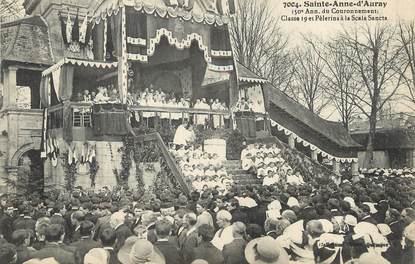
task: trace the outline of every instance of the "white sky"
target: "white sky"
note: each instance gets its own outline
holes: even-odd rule
[[[328,36],[341,30],[342,24],[339,22],[293,22],[281,21],[282,29],[289,34],[291,38],[299,38],[301,34],[315,34],[321,37]],[[383,14],[393,21],[398,19],[402,19],[406,20],[411,19],[415,19],[415,0],[378,0],[376,1],[387,2],[387,6],[384,10]],[[278,17],[284,14],[290,14],[289,10],[283,8],[283,0],[269,0],[273,8],[274,15]],[[344,26],[350,25],[357,22],[344,22]],[[303,0],[294,0],[294,2],[303,3]],[[318,0],[309,0],[309,2],[321,2]],[[346,2],[346,0],[340,0],[337,2]],[[350,1],[358,1],[356,0],[347,0]],[[334,0],[326,0],[331,2]],[[369,0],[374,1],[376,0]]]
[[[279,21],[282,29],[289,37],[290,41],[290,45],[294,46],[300,42],[302,34],[309,35],[315,35],[322,39],[327,38],[343,29],[342,26],[352,25],[359,22],[297,22]],[[415,19],[415,0],[368,0],[374,2],[386,2],[387,4],[386,8],[382,9],[383,13],[378,14],[387,16],[390,22],[401,20],[410,20]],[[297,2],[301,4],[306,0],[292,0],[288,1],[278,0],[269,0],[273,8],[273,12],[275,16],[279,17],[282,15],[291,15],[291,8],[283,9],[283,2]],[[393,108],[392,112],[409,112],[411,110],[400,102],[391,104]],[[339,121],[340,119],[338,115],[333,113],[335,109],[329,109],[322,114],[322,116],[334,121]],[[359,1],[357,0],[337,0],[340,2]],[[319,0],[308,0],[310,2],[322,2]],[[327,0],[326,1],[332,2],[335,0]],[[406,91],[402,89],[401,93]]]

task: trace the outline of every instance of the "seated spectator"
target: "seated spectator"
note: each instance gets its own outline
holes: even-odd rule
[[[95,97],[95,101],[93,102],[98,103],[104,103],[108,102],[110,98],[108,97],[106,88],[105,88],[101,86],[99,87],[98,88],[98,92]]]

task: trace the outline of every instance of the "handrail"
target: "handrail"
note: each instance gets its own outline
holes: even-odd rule
[[[179,184],[181,185],[183,190],[185,191],[187,195],[191,195],[189,189],[187,185],[184,181],[184,176],[181,171],[177,167],[177,165],[173,158],[171,153],[168,150],[166,146],[159,133],[157,132],[156,131],[155,135],[165,158],[166,158],[167,163],[172,171],[174,176]]]
[[[189,108],[169,107],[163,107],[143,106],[129,106],[129,109],[135,111],[156,112],[178,113],[183,113],[204,114],[210,114],[225,115],[229,115],[230,113],[229,111],[225,110],[217,110],[205,109]]]
[[[220,110],[204,109],[192,108],[172,107],[146,106],[132,105],[128,105],[128,110],[133,111],[155,112],[174,113],[182,113],[197,114],[220,115],[230,115],[232,111],[228,110]],[[91,102],[69,102],[69,104],[72,108],[79,107],[91,107],[95,104]],[[54,111],[58,109],[62,109],[64,104],[59,104],[49,108],[49,111]],[[256,116],[267,117],[267,113],[249,112]]]
[[[156,141],[161,150],[162,154],[164,157],[169,167],[172,171],[172,173],[176,180],[180,185],[186,194],[189,195],[190,191],[187,185],[184,181],[184,176],[180,170],[177,167],[176,163],[173,158],[171,154],[168,150],[162,138],[158,132],[153,132],[153,133],[142,135],[135,136],[135,138],[139,140],[144,142],[151,141]]]

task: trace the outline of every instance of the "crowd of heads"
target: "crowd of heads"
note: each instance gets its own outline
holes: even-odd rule
[[[303,184],[272,184],[268,186],[243,186],[229,184],[226,192],[221,192],[214,186],[195,190],[187,196],[179,190],[165,190],[151,194],[143,194],[121,189],[111,191],[105,188],[96,192],[77,189],[73,192],[47,192],[42,198],[36,197],[21,199],[10,196],[1,197],[1,222],[0,259],[6,263],[164,263],[371,263],[412,263],[414,251],[415,231],[415,204],[414,181],[413,177],[385,176],[375,169],[353,180],[344,180],[339,186],[329,179],[314,179]],[[185,149],[177,150],[183,163],[191,162],[197,149]],[[206,155],[202,152],[195,155],[200,158]]]

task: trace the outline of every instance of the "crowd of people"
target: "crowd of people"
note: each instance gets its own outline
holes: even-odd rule
[[[339,186],[329,179],[315,179],[300,185],[238,186],[230,183],[223,194],[214,187],[207,187],[186,196],[179,190],[164,190],[151,194],[140,194],[127,190],[109,190],[105,188],[97,192],[75,189],[72,193],[53,191],[45,193],[42,198],[35,196],[24,199],[5,195],[1,197],[0,226],[0,263],[83,263],[87,264],[116,263],[128,264],[133,263],[277,263],[349,263],[370,264],[395,263],[406,264],[415,263],[415,206],[414,179],[410,177],[390,177],[375,170],[351,182],[345,179]],[[195,151],[200,158],[206,155],[198,149],[185,149],[177,149],[185,164],[192,163]],[[201,162],[204,166],[210,166],[210,158]]]
[[[281,182],[292,185],[299,185],[304,184],[304,180],[298,169],[294,173],[292,168],[286,160],[282,157],[280,148],[275,144],[265,144],[255,143],[247,146],[241,153],[241,158],[242,168],[247,171],[250,171],[259,177],[263,179],[263,185],[270,185]]]
[[[225,158],[215,153],[209,153],[203,150],[202,146],[188,145],[187,146],[183,145],[179,146],[177,150],[177,145],[172,145],[169,150],[175,158],[177,163],[183,174],[183,175],[193,189],[199,191],[204,191],[208,189],[216,189],[220,194],[224,194],[232,182],[231,178],[228,174],[224,165]]]
[[[371,169],[359,169],[360,175],[360,177],[399,177],[410,178],[414,178],[415,170],[414,168],[390,169],[392,168],[373,168]]]

